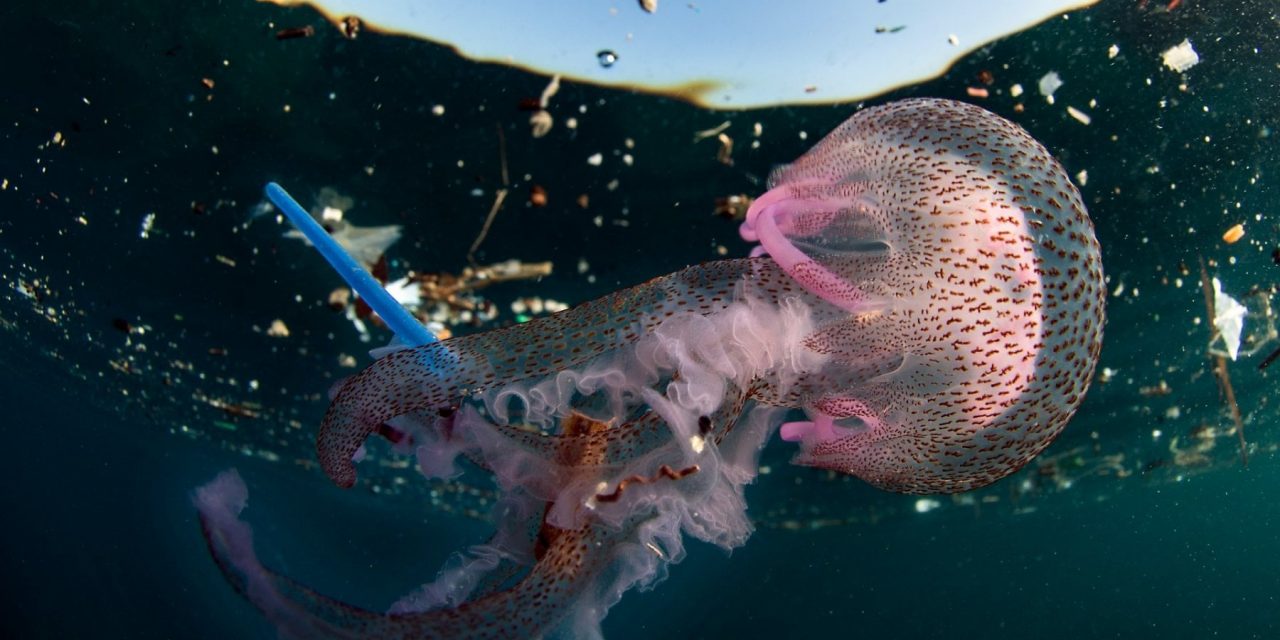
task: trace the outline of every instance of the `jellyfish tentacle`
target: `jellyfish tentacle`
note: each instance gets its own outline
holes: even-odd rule
[[[689,312],[705,315],[724,309],[732,300],[735,290],[748,275],[757,279],[770,268],[748,258],[705,263],[611,294],[563,312],[521,324],[394,352],[347,380],[337,392],[325,416],[316,444],[322,470],[340,487],[354,486],[356,475],[352,458],[367,438],[386,420],[415,411],[432,411],[456,406],[464,397],[505,385],[571,368],[636,341],[674,313]]]
[[[351,605],[324,595],[261,564],[253,548],[252,530],[240,517],[248,492],[236,471],[228,471],[197,491],[196,502],[205,539],[213,560],[236,591],[245,596],[276,625],[282,637],[350,639],[470,638],[475,639],[520,637],[532,633],[530,611],[548,628],[561,622],[578,597],[616,556],[619,548],[647,518],[640,514],[628,518],[628,526],[616,528],[592,520],[575,529],[558,529],[545,524],[539,537],[547,543],[534,567],[512,588],[493,592],[450,609],[400,613],[382,613]]]
[[[810,292],[851,313],[863,313],[872,305],[871,296],[834,266],[833,262],[853,260],[887,246],[884,234],[865,213],[876,207],[863,181],[854,180],[832,184],[802,181],[779,184],[753,203],[739,232],[745,240],[760,242],[760,248],[792,278]],[[816,255],[825,256],[825,260],[816,259]]]

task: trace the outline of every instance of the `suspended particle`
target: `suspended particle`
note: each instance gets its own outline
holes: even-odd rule
[[[1071,106],[1067,106],[1067,111],[1070,116],[1079,122],[1085,125],[1089,125],[1091,122],[1091,117],[1088,113]]]
[[[618,61],[618,55],[614,51],[605,49],[607,50],[600,50],[597,54],[597,58],[601,66],[605,68],[610,68]]]
[[[540,109],[531,115],[529,122],[531,129],[532,136],[535,138],[540,138],[546,135],[552,128],[554,124],[553,118],[549,112],[544,109]]]
[[[535,184],[531,186],[529,196],[529,202],[532,206],[540,208],[546,206],[548,202],[548,194],[544,187]]]

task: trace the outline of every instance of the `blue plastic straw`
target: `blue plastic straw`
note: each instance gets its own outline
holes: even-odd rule
[[[337,272],[382,319],[403,343],[412,346],[418,346],[438,341],[437,337],[428,330],[398,302],[346,251],[277,183],[269,182],[265,188],[266,195],[290,220],[318,250]]]

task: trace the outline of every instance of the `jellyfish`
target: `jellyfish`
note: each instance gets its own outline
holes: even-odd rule
[[[699,264],[529,323],[392,351],[338,387],[321,425],[316,445],[321,468],[338,486],[352,487],[365,440],[380,433],[415,455],[425,476],[447,476],[459,455],[492,474],[504,492],[493,539],[454,558],[435,580],[378,614],[324,597],[259,563],[240,515],[246,490],[236,475],[225,475],[199,491],[196,498],[209,547],[228,579],[287,634],[299,637],[500,637],[561,632],[594,637],[608,608],[629,589],[655,584],[682,555],[684,535],[734,549],[752,533],[742,487],[755,479],[758,452],[774,432],[798,447],[796,463],[856,476],[881,489],[907,493],[955,493],[986,486],[1016,471],[1046,448],[1081,404],[1100,352],[1105,299],[1098,243],[1079,193],[1056,160],[1020,127],[981,108],[945,99],[909,99],[859,111],[796,161],[773,172],[769,190],[753,202],[740,229],[744,240],[759,243],[750,257]]]

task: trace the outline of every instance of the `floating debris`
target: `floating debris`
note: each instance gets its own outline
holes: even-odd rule
[[[285,338],[289,337],[290,333],[288,328],[282,319],[274,319],[267,331],[267,335],[271,337]]]
[[[311,213],[344,249],[364,265],[369,266],[375,264],[391,246],[400,239],[402,230],[401,225],[392,225],[365,227],[356,226],[345,219],[345,211],[353,205],[353,200],[328,187],[324,187],[318,194],[316,207],[312,209]],[[301,240],[310,247],[310,243],[301,232],[295,229],[290,229],[284,233],[284,237]]]
[[[416,306],[420,320],[452,324],[474,324],[494,319],[498,311],[492,303],[476,295],[476,291],[498,283],[539,278],[552,274],[552,262],[526,263],[516,260],[508,260],[503,262],[477,267],[466,267],[458,274],[442,272],[417,275],[409,279],[418,286],[420,298],[416,304],[406,304],[413,311]]]
[[[1146,386],[1138,388],[1138,393],[1143,397],[1149,398],[1166,396],[1172,394],[1172,389],[1165,380],[1161,380],[1158,384],[1150,386]]]
[[[362,263],[367,265],[375,263],[386,251],[392,245],[400,239],[402,227],[398,225],[391,225],[371,227],[360,227],[344,222],[330,233],[340,246]],[[299,239],[310,244],[297,230],[290,230],[283,235],[288,238]]]
[[[548,196],[544,187],[536,184],[530,186],[529,202],[532,206],[540,208],[546,206],[548,202]]]
[[[1280,348],[1278,348],[1273,351],[1259,364],[1258,369],[1260,370],[1264,370],[1275,361],[1280,358]]]
[[[531,116],[529,122],[532,129],[533,138],[542,138],[552,129],[554,122],[553,118],[547,110],[550,100],[559,90],[561,76],[557,74],[552,77],[542,92],[536,104],[536,110]]]
[[[331,292],[328,298],[328,306],[333,310],[339,312],[344,310],[350,303],[352,292],[348,287],[339,287]]]
[[[539,109],[530,116],[529,123],[531,127],[531,133],[534,138],[540,138],[545,136],[553,128],[554,122],[553,118],[549,112],[543,109]]]
[[[1225,231],[1222,236],[1222,240],[1227,244],[1233,244],[1235,243],[1244,237],[1245,233],[1243,224],[1236,224]]]
[[[139,237],[143,239],[148,239],[154,227],[156,216],[154,212],[145,215],[140,224],[140,228]]]
[[[1223,292],[1220,281],[1216,278],[1212,278],[1214,306],[1213,319],[1213,325],[1226,351],[1228,357],[1233,361],[1237,359],[1241,342],[1240,338],[1247,310],[1243,305]]]
[[[1089,125],[1091,122],[1091,116],[1085,112],[1072,106],[1067,106],[1066,110],[1071,117],[1085,125]]]
[[[210,397],[198,392],[193,394],[193,399],[197,400],[222,411],[228,415],[237,418],[260,418],[262,406],[255,403],[242,403],[230,402],[222,399]],[[235,429],[234,425],[224,424],[224,428]]]
[[[728,129],[731,125],[731,122],[726,120],[715,127],[695,132],[693,138],[693,142],[696,143],[704,139],[717,136]]]
[[[1038,82],[1038,87],[1039,93],[1043,96],[1049,104],[1053,104],[1054,100],[1054,94],[1064,83],[1059,74],[1055,71],[1050,71],[1041,77]]]
[[[362,28],[362,23],[360,19],[352,15],[348,15],[339,21],[339,28],[344,37],[348,39],[353,39],[357,38]]]
[[[714,211],[715,215],[734,221],[744,221],[747,211],[755,199],[745,194],[738,194],[716,199]]]
[[[288,40],[302,38],[308,38],[314,36],[315,30],[313,26],[309,25],[302,27],[281,29],[275,33],[276,40]]]
[[[923,497],[915,500],[914,507],[914,511],[918,514],[923,514],[934,510],[942,506],[942,503],[935,498]]]
[[[723,164],[729,166],[733,166],[733,162],[732,155],[734,143],[731,137],[724,133],[720,133],[717,138],[721,144],[717,152],[717,160]]]
[[[1164,65],[1173,71],[1179,73],[1184,72],[1198,64],[1200,61],[1199,55],[1194,49],[1189,39],[1184,39],[1181,43],[1162,52],[1162,61]]]

